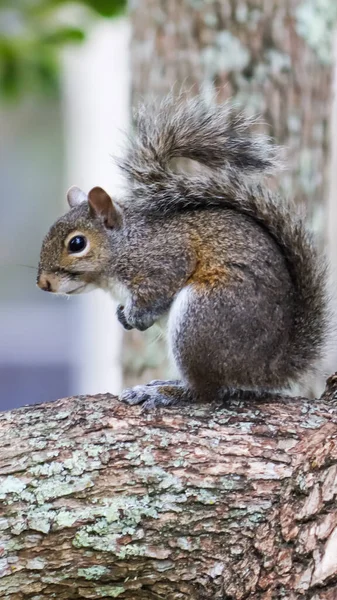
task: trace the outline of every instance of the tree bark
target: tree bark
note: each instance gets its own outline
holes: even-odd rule
[[[337,378],[336,373],[330,380],[322,398],[313,402],[302,398],[252,399],[251,404],[234,400],[224,405],[211,403],[192,407],[163,409],[149,413],[125,406],[109,395],[71,398],[47,404],[27,407],[0,415],[0,597],[9,600],[79,599],[84,598],[102,599],[107,597],[134,600],[282,599],[334,600],[337,596]]]
[[[334,0],[245,0],[169,0],[132,0],[129,5],[132,24],[131,47],[132,93],[134,102],[152,95],[160,97],[172,89],[178,90],[182,88],[193,94],[200,92],[207,98],[217,92],[219,101],[231,98],[249,113],[263,116],[267,130],[286,150],[287,169],[280,178],[280,185],[285,194],[306,205],[313,229],[319,234],[322,246],[326,237],[326,210],[328,191],[331,102],[331,83],[333,71],[332,37],[337,16],[337,6]],[[128,385],[148,379],[162,377],[166,362],[165,344],[145,344],[136,332],[126,338],[125,380]],[[136,358],[143,356],[142,363]]]

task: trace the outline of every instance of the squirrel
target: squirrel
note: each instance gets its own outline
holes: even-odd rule
[[[172,382],[157,381],[125,390],[120,399],[130,404],[142,404],[146,408],[186,401],[226,398],[233,392],[242,396],[277,392],[288,388],[320,365],[326,345],[329,317],[326,268],[302,219],[292,204],[271,191],[261,179],[278,167],[278,150],[267,137],[252,130],[252,121],[229,103],[206,105],[200,97],[188,100],[169,96],[158,104],[141,106],[136,116],[135,132],[129,139],[126,154],[118,162],[126,177],[127,191],[120,199],[111,198],[101,187],[95,187],[87,194],[75,186],[67,194],[70,210],[53,225],[43,241],[37,279],[38,286],[49,293],[75,294],[99,287],[115,294],[117,288],[123,290],[127,301],[117,307],[117,317],[125,329],[147,330],[164,315],[168,315],[167,329],[169,349],[182,379]],[[172,164],[177,159],[191,159],[205,168],[196,174],[177,171]]]

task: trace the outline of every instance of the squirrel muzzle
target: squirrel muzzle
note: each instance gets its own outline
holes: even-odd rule
[[[56,277],[52,274],[43,274],[43,273],[38,276],[37,280],[37,284],[40,289],[44,291],[50,292],[54,292],[54,293],[58,291],[58,282]]]
[[[37,280],[37,285],[41,290],[58,294],[66,295],[82,293],[84,291],[89,291],[93,288],[88,284],[80,280],[75,279],[63,274],[53,273],[47,273],[43,272],[38,275]]]

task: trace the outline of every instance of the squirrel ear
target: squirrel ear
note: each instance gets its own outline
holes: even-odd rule
[[[120,216],[118,211],[111,198],[101,187],[95,187],[88,193],[88,200],[90,212],[93,217],[97,217],[98,216],[103,218],[105,226],[108,228],[113,228],[119,225],[120,220]]]
[[[84,191],[82,191],[79,187],[75,186],[73,186],[68,190],[67,195],[67,200],[70,207],[71,208],[77,206],[83,202],[87,201],[87,196]]]

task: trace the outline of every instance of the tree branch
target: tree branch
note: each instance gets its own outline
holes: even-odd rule
[[[276,598],[330,600],[336,599],[337,570],[337,374],[329,379],[324,396],[315,402],[300,398],[280,398],[276,401],[231,402],[226,404],[163,409],[150,413],[123,405],[110,395],[70,398],[47,404],[27,407],[0,415],[0,597],[10,600],[104,598],[160,600],[192,600],[253,598],[267,600]]]

